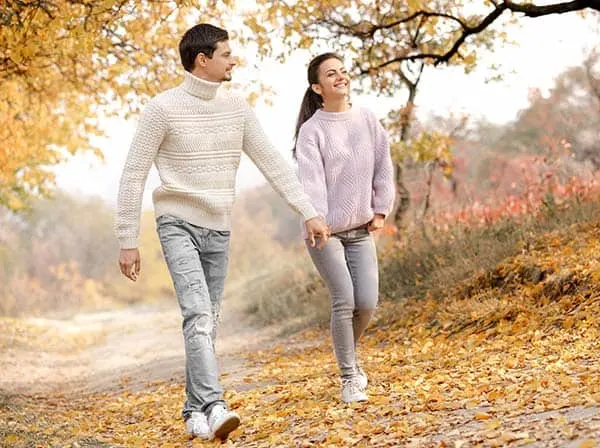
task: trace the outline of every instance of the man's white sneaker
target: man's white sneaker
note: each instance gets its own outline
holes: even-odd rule
[[[194,437],[197,437],[202,439],[207,440],[211,439],[211,434],[206,415],[202,412],[192,412],[191,416],[185,422],[185,426],[187,433]]]
[[[224,405],[215,405],[212,409],[208,418],[208,426],[210,427],[210,431],[213,436],[223,440],[227,439],[228,435],[238,427],[240,423],[240,418],[238,414],[228,410]]]
[[[352,377],[354,378],[342,379],[342,401],[348,403],[364,401],[369,400],[364,390],[358,383],[359,381],[357,377]]]
[[[366,374],[363,369],[359,366],[358,365],[356,366],[357,372],[357,381],[360,388],[364,390],[367,388],[368,384],[368,379]]]

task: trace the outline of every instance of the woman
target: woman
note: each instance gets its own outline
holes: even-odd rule
[[[364,108],[353,106],[348,102],[349,77],[341,58],[333,53],[326,53],[313,58],[308,67],[308,87],[302,103],[296,128],[296,144],[294,149],[300,180],[318,213],[325,217],[331,229],[332,235],[326,246],[318,250],[307,241],[308,252],[328,288],[331,296],[331,329],[335,353],[341,373],[342,399],[346,403],[366,400],[367,377],[359,365],[356,354],[356,345],[369,323],[378,303],[378,268],[375,244],[370,232],[383,228],[385,217],[391,212],[394,196],[393,171],[387,135],[383,128],[372,112]]]

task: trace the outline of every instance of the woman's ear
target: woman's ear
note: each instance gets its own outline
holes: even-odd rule
[[[322,91],[321,86],[318,84],[312,84],[311,87],[312,91],[317,94],[320,95],[321,95]]]

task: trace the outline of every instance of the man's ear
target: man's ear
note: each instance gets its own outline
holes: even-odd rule
[[[201,53],[198,53],[195,59],[195,66],[198,67],[206,67],[207,57],[204,53],[200,52]]]
[[[313,84],[312,83],[311,88],[316,94],[321,95],[322,91],[321,86],[318,84]]]

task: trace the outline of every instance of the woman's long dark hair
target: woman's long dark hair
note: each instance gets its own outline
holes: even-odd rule
[[[309,85],[303,98],[297,120],[294,137],[294,145],[293,152],[295,157],[296,148],[296,144],[300,128],[322,105],[323,100],[321,96],[312,90],[312,85],[318,83],[319,66],[328,59],[336,59],[343,62],[343,59],[338,55],[332,52],[328,52],[319,55],[313,58],[308,65],[307,76]]]

